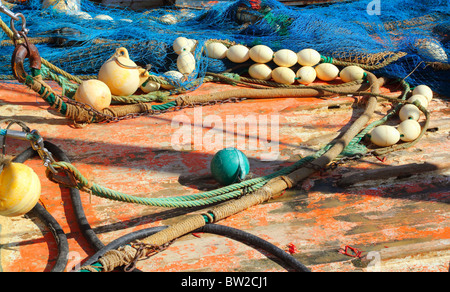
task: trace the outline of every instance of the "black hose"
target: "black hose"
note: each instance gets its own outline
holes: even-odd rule
[[[261,249],[277,259],[276,262],[288,270],[292,270],[298,272],[310,272],[310,270],[304,265],[298,261],[291,255],[274,245],[256,236],[238,229],[216,224],[208,224],[192,232],[201,232],[225,236],[229,238],[246,244],[254,248]],[[84,266],[92,265],[97,262],[99,258],[103,256],[107,252],[125,245],[133,241],[145,238],[168,227],[166,225],[161,227],[156,227],[145,229],[130,233],[115,240],[110,243],[87,260],[84,264]]]
[[[80,229],[82,233],[85,238],[89,243],[93,249],[97,251],[105,246],[97,236],[91,227],[85,215],[84,209],[82,205],[81,199],[80,192],[77,188],[69,188],[72,203],[74,212]],[[68,157],[59,147],[49,142],[45,141],[44,144],[45,148],[47,148],[57,160],[66,162],[71,163],[70,159]]]
[[[29,212],[36,214],[39,219],[45,223],[45,224],[51,232],[57,244],[58,248],[58,254],[54,265],[51,272],[62,272],[65,270],[68,260],[69,247],[67,237],[64,231],[60,225],[56,220],[41,204],[37,203],[33,209]],[[13,161],[19,163],[23,163],[27,160],[35,155],[35,151],[31,148],[29,148],[14,158]]]

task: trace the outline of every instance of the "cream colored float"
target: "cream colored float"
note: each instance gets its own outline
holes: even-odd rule
[[[419,136],[421,132],[421,127],[419,123],[415,120],[408,119],[399,124],[398,128],[397,128],[400,134],[400,139],[405,142],[410,142],[416,140]]]
[[[268,65],[260,63],[256,63],[249,67],[249,74],[252,78],[260,80],[270,80],[272,77],[272,70]]]
[[[313,49],[311,49],[307,48],[300,51],[297,54],[298,63],[303,66],[314,66],[318,64],[321,60],[321,56],[320,53]]]
[[[346,66],[339,74],[339,75],[342,81],[346,83],[358,80],[362,80],[364,77],[365,71],[361,68],[357,66]]]
[[[318,78],[323,81],[331,81],[335,80],[338,76],[339,74],[339,70],[335,65],[328,63],[322,63],[315,67],[316,73]]]
[[[416,101],[418,101],[423,107],[427,108],[428,106],[428,100],[425,96],[417,94],[412,96],[406,101],[408,101],[412,103]]]
[[[86,104],[90,106],[97,111],[101,111],[105,108],[109,107],[111,103],[111,92],[108,86],[103,82],[99,80],[86,80],[81,83],[76,92],[74,96],[75,100]]]
[[[41,185],[38,176],[31,168],[24,164],[20,163],[15,163],[13,162],[5,165],[2,172],[0,174],[0,215],[10,217],[23,215],[30,211],[38,202],[41,192]]]
[[[256,45],[249,50],[249,56],[254,62],[259,63],[267,63],[273,60],[274,54],[273,50],[269,47],[264,45]]]
[[[195,59],[193,55],[188,49],[189,48],[183,48],[182,51],[177,58],[177,67],[179,72],[185,74],[190,74],[194,71],[196,67],[196,63]]]
[[[232,45],[227,51],[227,58],[231,61],[235,63],[243,63],[249,60],[249,49],[246,47],[242,45]]]
[[[272,77],[275,82],[283,84],[290,85],[294,83],[295,82],[296,74],[293,70],[287,67],[276,67],[272,72]]]
[[[417,121],[419,120],[421,112],[419,108],[412,104],[407,104],[403,105],[399,112],[399,117],[401,121],[404,121],[410,119]]]
[[[370,138],[372,143],[378,146],[382,147],[386,147],[391,146],[397,143],[400,139],[400,133],[395,127],[386,125],[382,125],[373,129],[370,134]]]
[[[168,71],[163,74],[163,75],[170,83],[174,83],[176,84],[181,83],[184,77],[182,73],[177,71]],[[165,89],[174,89],[175,87],[174,85],[166,84],[161,84],[161,87]]]
[[[98,80],[103,81],[110,89],[112,95],[123,96],[131,95],[146,81],[150,74],[144,69],[136,65],[130,58],[126,48],[123,47],[116,50],[115,54],[101,66],[98,76]]]
[[[296,53],[288,49],[281,49],[274,53],[273,58],[274,63],[281,67],[290,67],[296,64],[297,64],[298,59]]]
[[[227,53],[228,49],[224,44],[217,42],[213,42],[206,45],[206,53],[208,57],[215,59],[222,59],[226,58]]]
[[[413,95],[417,95],[416,94],[425,96],[428,100],[429,103],[432,100],[433,96],[433,91],[428,86],[424,85],[420,85],[416,87],[415,87],[412,93]]]
[[[307,66],[303,66],[305,67],[302,67],[297,71],[296,76],[297,81],[301,84],[306,85],[313,83],[316,79],[317,75],[315,70],[313,67]]]

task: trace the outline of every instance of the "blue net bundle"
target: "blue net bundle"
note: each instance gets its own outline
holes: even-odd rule
[[[102,64],[114,54],[116,47],[126,47],[135,62],[150,69],[151,74],[160,75],[171,70],[177,70],[176,62],[177,56],[172,47],[173,41],[180,36],[195,40],[197,44],[194,54],[196,59],[196,69],[181,86],[189,90],[199,85],[193,81],[202,78],[206,72],[216,73],[234,69],[236,65],[226,59],[218,60],[205,57],[205,43],[211,40],[218,40],[231,44],[241,44],[251,47],[258,44],[265,44],[275,51],[279,49],[290,49],[297,52],[305,48],[314,48],[329,60],[334,59],[374,66],[376,75],[405,80],[413,86],[426,84],[439,94],[450,96],[450,67],[449,63],[450,49],[450,2],[437,0],[422,2],[410,0],[374,1],[332,1],[327,5],[311,5],[303,7],[286,6],[274,0],[253,0],[225,1],[204,9],[171,6],[142,11],[132,11],[128,9],[107,7],[85,0],[81,0],[81,11],[86,14],[60,13],[53,7],[43,9],[40,0],[32,0],[17,5],[11,10],[25,14],[30,39],[39,38],[48,40],[37,44],[41,56],[62,69],[74,75],[96,75]],[[1,75],[11,74],[10,59],[14,47],[4,42],[8,37],[0,32],[1,45],[0,49]],[[111,20],[97,19],[99,15],[107,15]],[[239,72],[246,72],[242,68],[252,63],[240,64]],[[394,57],[395,61],[380,65]]]

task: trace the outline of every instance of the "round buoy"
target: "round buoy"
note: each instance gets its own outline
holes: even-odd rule
[[[400,139],[400,133],[395,127],[386,125],[382,125],[373,129],[370,134],[371,138],[371,142],[378,146],[385,147],[391,146],[397,143]]]
[[[424,108],[427,108],[428,106],[428,100],[425,96],[417,94],[416,94],[412,96],[407,100],[412,103],[417,100]]]
[[[214,43],[209,43],[206,47],[206,52],[208,57],[215,59],[224,59],[226,56],[228,48],[223,44],[218,42],[212,42]]]
[[[272,77],[275,82],[283,84],[290,85],[294,83],[295,82],[296,74],[293,70],[287,67],[276,67],[272,72]]]
[[[259,63],[265,63],[270,62],[273,58],[274,53],[273,51],[270,47],[263,45],[256,45],[249,50],[249,56],[254,62]]]
[[[76,101],[84,103],[90,106],[97,111],[101,111],[106,108],[110,106],[112,97],[111,96],[111,92],[108,86],[103,82],[99,80],[91,79],[93,80],[87,80],[82,82],[76,91],[74,97]]]
[[[413,141],[419,137],[421,131],[421,127],[419,123],[415,120],[414,120],[408,119],[410,120],[406,120],[399,124],[398,129],[398,130],[400,134],[400,139],[403,141],[408,142]]]
[[[175,71],[171,70],[173,71],[168,71],[163,74],[163,76],[170,80],[173,83],[178,83],[182,82],[184,76],[183,75],[183,74],[177,71]],[[176,86],[165,84],[161,84],[160,86],[165,89],[174,89],[175,87]]]
[[[345,83],[363,79],[364,77],[364,71],[361,67],[355,66],[347,66],[341,71],[339,75],[342,81],[345,82]]]
[[[242,45],[232,45],[227,51],[227,58],[231,61],[235,63],[242,63],[246,62],[249,58],[249,49],[246,47]]]
[[[404,105],[403,105],[399,112],[399,116],[401,121],[404,121],[410,119],[418,121],[420,117],[420,114],[421,112],[419,108],[412,104],[406,104]]]
[[[186,74],[190,74],[194,71],[196,67],[196,63],[195,59],[193,55],[188,49],[189,48],[183,48],[182,51],[177,58],[177,67],[179,72],[182,73]]]
[[[290,67],[296,64],[298,60],[297,55],[296,53],[288,49],[281,49],[274,53],[273,58],[274,63],[281,67]]]
[[[321,57],[320,53],[313,49],[304,49],[300,51],[297,54],[298,63],[303,66],[313,66],[317,65],[320,61]]]
[[[270,67],[265,64],[260,63],[256,63],[249,67],[249,75],[253,78],[260,80],[270,80],[272,76],[272,70]]]
[[[316,72],[314,68],[309,66],[304,66],[297,71],[296,76],[297,80],[300,84],[307,85],[315,81],[315,80],[317,76]]]
[[[424,85],[420,85],[416,87],[415,87],[412,93],[413,95],[417,95],[417,94],[425,96],[428,100],[429,103],[432,100],[433,96],[433,91],[428,86]]]
[[[3,170],[0,174],[0,215],[10,217],[23,215],[30,211],[35,206],[39,199],[41,192],[41,185],[38,176],[31,168],[24,164],[20,163],[10,163],[4,166]]]
[[[323,81],[331,81],[337,78],[339,74],[339,70],[335,65],[328,63],[322,63],[315,67],[315,69],[317,74],[317,78],[318,78]]]
[[[239,181],[244,180],[245,176],[249,173],[249,163],[247,158],[243,152],[235,148],[226,148],[217,152],[214,156],[211,162],[210,166],[211,172],[213,176],[217,181],[223,185],[229,185],[235,183]]]

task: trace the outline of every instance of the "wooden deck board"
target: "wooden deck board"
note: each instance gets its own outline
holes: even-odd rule
[[[414,148],[389,154],[384,163],[374,157],[367,157],[357,161],[350,161],[331,171],[321,174],[315,174],[277,199],[251,208],[219,222],[257,235],[285,249],[291,242],[299,251],[293,255],[314,271],[448,271],[450,258],[450,199],[448,170],[427,172],[407,177],[365,181],[346,188],[336,186],[336,182],[344,175],[372,169],[416,163],[442,163],[449,159],[448,101],[436,97],[429,105],[432,115],[431,130]],[[244,116],[278,115],[279,123],[279,155],[275,161],[261,161],[261,157],[268,149],[248,149],[253,131],[257,125],[250,125],[243,136],[235,131],[224,131],[224,136],[229,138],[248,155],[253,176],[265,175],[319,149],[350,124],[364,110],[350,97],[324,99],[308,98],[300,99],[248,100],[240,103],[216,105],[107,124],[94,124],[84,128],[76,128],[66,119],[51,109],[35,94],[19,83],[0,83],[0,116],[23,120],[33,129],[38,129],[44,138],[65,150],[77,168],[89,179],[99,184],[130,194],[158,197],[182,195],[219,187],[209,174],[209,163],[214,153],[220,149],[193,140],[184,144],[185,150],[174,150],[172,139],[179,129],[173,123],[175,119],[187,119],[193,123],[192,133],[212,134],[211,129],[202,125],[207,117],[215,115],[225,121],[227,116],[240,114]],[[175,241],[169,249],[137,265],[143,271],[283,271],[284,269],[257,251],[229,239],[212,235],[202,234],[198,237],[187,235]],[[5,271],[49,271],[56,256],[55,243],[49,231],[34,217],[8,218],[0,217],[1,268]],[[82,193],[82,200],[89,222],[105,244],[129,232],[149,227],[170,224],[180,215],[190,211],[140,206],[111,201]],[[71,253],[70,268],[94,253],[80,233],[74,217],[68,192],[47,180],[41,161],[35,159],[26,163],[38,173],[43,185],[41,200],[62,226],[68,235]],[[377,251],[380,258],[379,265],[366,266],[347,256],[341,254],[337,251],[347,245],[358,248],[365,253]],[[8,154],[18,154],[29,146],[25,142],[8,140]],[[193,94],[217,90],[229,90],[230,86],[211,84],[205,84]],[[378,119],[390,108],[389,103],[383,101],[376,110]],[[244,137],[240,143],[236,137]]]

